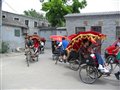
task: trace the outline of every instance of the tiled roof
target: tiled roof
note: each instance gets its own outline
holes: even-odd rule
[[[116,15],[114,14],[120,15],[120,11],[113,11],[109,12],[102,12],[90,13],[81,13],[69,14],[65,15],[65,18],[70,17],[75,17],[88,16],[96,16],[109,15]]]
[[[4,13],[9,15],[10,14],[22,17],[25,17],[31,19],[37,20],[49,22],[45,19],[39,19],[31,16],[27,16],[23,14],[18,14],[6,11],[2,11],[2,14],[4,14]]]
[[[16,20],[8,20],[7,18],[3,18],[2,20],[2,24],[5,25],[14,26],[18,27],[29,28],[27,26]]]

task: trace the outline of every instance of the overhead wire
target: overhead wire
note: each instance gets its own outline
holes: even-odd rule
[[[10,9],[17,13],[18,13],[11,5],[4,0],[3,0],[2,4],[4,2]]]

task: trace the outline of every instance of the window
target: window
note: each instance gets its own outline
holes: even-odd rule
[[[46,24],[42,23],[42,27],[43,26]]]
[[[76,26],[75,31],[76,34],[82,31],[85,31],[85,27],[77,27]]]
[[[14,20],[19,20],[19,18],[14,18]]]
[[[20,37],[20,30],[19,29],[15,29],[14,32],[16,37]]]
[[[100,32],[101,34],[102,30],[101,26],[91,26],[91,30],[98,32]]]
[[[2,18],[5,18],[5,15],[3,15]]]
[[[116,40],[119,36],[120,38],[120,26],[117,26],[116,29]]]
[[[34,27],[37,27],[37,22],[34,22]]]
[[[30,20],[25,20],[25,25],[27,25],[28,27],[29,21]]]

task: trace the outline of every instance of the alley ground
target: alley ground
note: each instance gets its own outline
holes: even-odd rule
[[[1,83],[1,90],[30,90],[49,89],[68,89],[93,90],[99,90],[97,89],[103,90],[107,90],[105,89],[112,90],[119,90],[120,86],[120,83],[115,77],[112,73],[110,77],[102,77],[92,84],[86,84],[80,81],[79,76],[79,71],[74,71],[70,69],[68,64],[62,63],[58,63],[56,66],[54,60],[52,60],[52,54],[50,49],[47,50],[46,49],[44,54],[40,54],[39,59],[39,61],[30,64],[30,67],[27,67],[27,65],[25,61],[25,57],[24,53],[13,53],[1,55],[1,69],[0,67],[1,75],[1,79],[0,77]]]

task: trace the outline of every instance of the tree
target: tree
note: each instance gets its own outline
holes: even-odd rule
[[[44,2],[42,5],[42,10],[46,12],[46,17],[51,24],[51,26],[55,27],[58,26],[64,26],[65,25],[65,21],[64,16],[70,13],[80,13],[80,9],[85,8],[85,7],[87,4],[86,0],[78,1],[80,0],[72,0],[74,1],[70,4],[68,4],[68,0],[48,0],[48,2]]]
[[[35,17],[36,18],[43,19],[46,18],[42,15],[44,14],[40,14],[39,12],[36,12],[36,10],[32,9],[27,11],[25,9],[24,14],[27,16]]]

